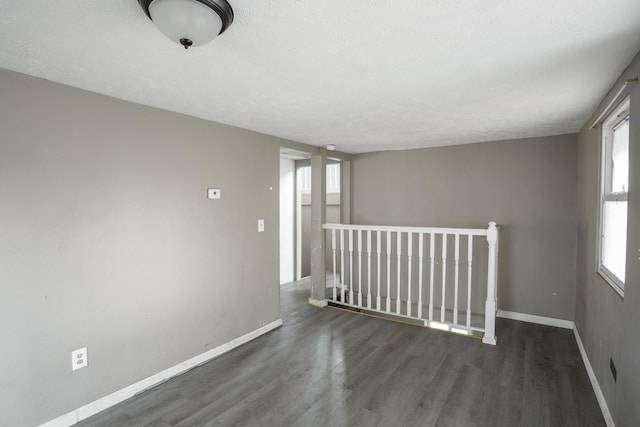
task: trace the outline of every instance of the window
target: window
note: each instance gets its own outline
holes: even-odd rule
[[[624,294],[626,258],[627,216],[627,200],[629,180],[629,100],[627,99],[604,121],[602,128],[602,144],[600,224],[599,254],[598,271],[620,296]]]
[[[340,163],[326,164],[326,193],[340,193]],[[301,167],[298,171],[298,180],[301,193],[311,193],[311,169],[310,165],[305,167]]]

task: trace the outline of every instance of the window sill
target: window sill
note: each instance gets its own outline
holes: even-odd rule
[[[610,277],[604,269],[600,268],[601,269],[598,269],[597,273],[604,281],[621,299],[624,299],[624,290],[615,280]]]

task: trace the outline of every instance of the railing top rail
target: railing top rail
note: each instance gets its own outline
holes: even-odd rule
[[[427,233],[441,234],[444,233],[449,234],[474,235],[487,236],[487,229],[450,228],[426,227],[387,226],[365,225],[342,224],[324,224],[323,229],[350,230],[360,230],[365,231],[369,230],[373,231],[390,232],[404,232]]]

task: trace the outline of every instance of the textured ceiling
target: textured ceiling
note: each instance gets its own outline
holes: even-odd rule
[[[228,31],[207,46],[186,50],[164,38],[142,11],[136,0],[0,0],[0,67],[139,103],[316,145],[336,144],[340,150],[351,153],[455,144],[576,132],[640,48],[640,0],[547,0],[527,1],[487,0],[230,0],[235,12],[235,21]]]

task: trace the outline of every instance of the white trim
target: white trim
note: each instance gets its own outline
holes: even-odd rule
[[[616,427],[612,417],[594,371],[590,363],[580,336],[578,331],[574,324],[573,330],[578,347],[581,355],[590,380],[599,405],[607,426],[610,427]]]
[[[624,299],[624,283],[620,281],[614,273],[613,273],[601,263],[598,264],[598,269],[596,272],[609,287],[611,287],[620,298]]]
[[[622,86],[616,93],[607,106],[592,124],[591,129],[595,129],[598,125],[598,124],[602,123],[604,117],[609,114],[616,102],[621,99],[624,92],[626,97],[630,94],[625,92],[630,85],[638,83],[638,76],[627,79]],[[632,91],[630,88],[628,92]]]
[[[498,310],[497,317],[515,320],[544,325],[549,326],[557,327],[567,329],[574,329],[574,322],[572,321],[554,318],[521,313],[502,310]]]
[[[495,345],[493,346],[497,345],[497,337],[492,337],[494,338],[483,336],[482,341],[484,344]]]
[[[310,297],[308,303],[313,306],[320,308],[323,308],[327,306],[328,304],[326,300],[322,300],[311,298]]]
[[[601,129],[599,155],[599,189],[598,196],[599,204],[597,213],[598,215],[598,226],[596,238],[596,271],[611,288],[622,298],[624,298],[624,293],[625,283],[603,264],[603,245],[605,220],[604,215],[604,208],[605,202],[618,201],[627,203],[627,218],[628,216],[628,192],[619,192],[615,193],[611,192],[612,166],[611,159],[614,130],[624,121],[629,122],[630,95],[627,94],[623,100],[610,112],[607,112],[607,117],[602,123]],[[601,117],[605,116],[604,111]],[[613,106],[613,102],[609,107]],[[624,114],[624,118],[620,119]]]
[[[179,375],[189,370],[229,351],[283,325],[282,318],[277,320],[192,358],[119,390],[43,424],[39,427],[69,427],[85,419],[159,384],[171,378]]]
[[[300,186],[300,168],[297,168],[295,176],[295,193],[296,203],[295,207],[296,241],[296,280],[302,280],[302,196]]]
[[[71,426],[79,422],[76,411],[71,411],[55,419],[49,421],[39,426],[41,427],[66,427]]]

